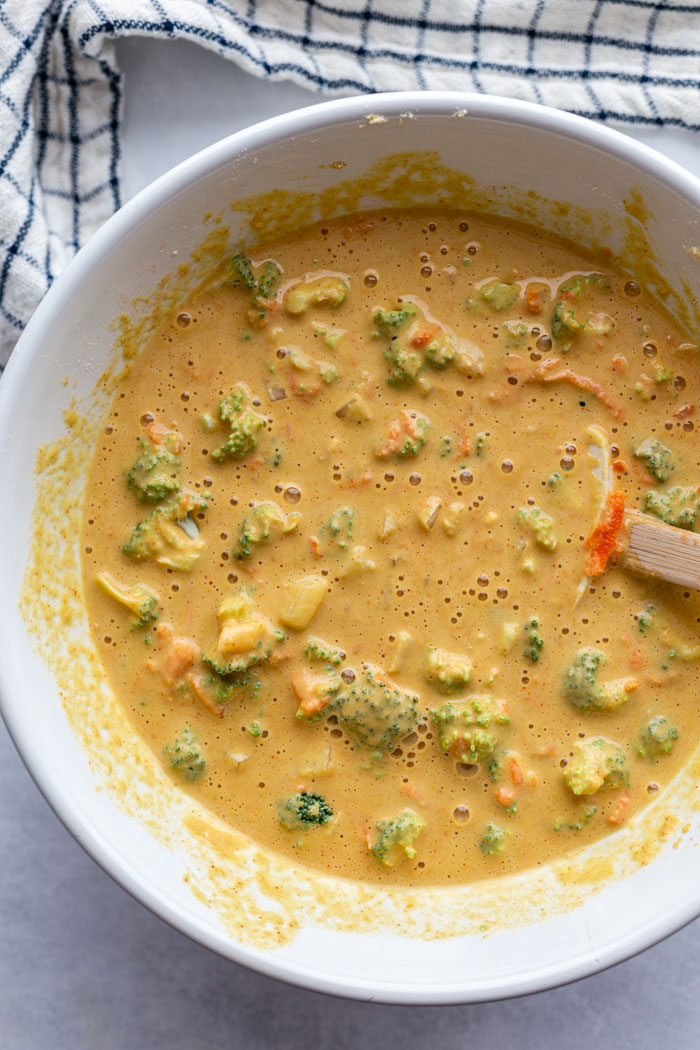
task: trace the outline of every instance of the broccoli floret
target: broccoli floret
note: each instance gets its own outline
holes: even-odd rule
[[[164,750],[169,757],[170,766],[186,780],[192,782],[198,780],[204,772],[206,764],[201,749],[197,743],[197,737],[186,726],[171,747],[167,745]]]
[[[481,288],[479,292],[480,298],[489,306],[494,310],[499,312],[507,309],[515,303],[519,296],[519,286],[497,281],[493,281]]]
[[[592,795],[604,785],[614,789],[622,787],[629,783],[629,775],[623,751],[618,745],[604,737],[584,739],[573,745],[573,754],[563,772],[564,781],[575,796]]]
[[[233,256],[230,263],[230,275],[224,283],[237,287],[244,287],[264,298],[269,298],[275,290],[281,276],[281,269],[277,263],[272,260],[266,260],[261,265],[254,267],[251,258],[242,250]]]
[[[477,695],[464,700],[446,703],[440,708],[430,712],[434,724],[438,733],[438,744],[442,751],[450,754],[461,763],[475,763],[494,752],[500,741],[500,728],[508,724],[510,720],[505,709],[505,702],[486,695]]]
[[[469,681],[472,669],[472,664],[468,657],[456,654],[443,649],[437,648],[431,645],[428,649],[425,670],[426,679],[435,684],[441,691],[450,692],[463,688]]]
[[[481,852],[486,855],[498,855],[504,852],[506,845],[506,838],[509,833],[494,823],[489,823],[479,845]]]
[[[226,677],[233,676],[237,678],[251,668],[265,662],[275,647],[284,640],[283,632],[272,627],[268,620],[255,612],[248,593],[241,589],[237,594],[223,600],[218,608],[219,634],[216,642],[205,651],[202,660],[218,674]]]
[[[563,284],[560,291],[562,296],[554,305],[550,329],[552,338],[562,344],[562,348],[565,352],[571,345],[571,340],[587,330],[595,334],[604,335],[610,330],[611,322],[607,315],[586,315],[582,317],[577,314],[573,306],[585,298],[590,287],[599,284],[604,275],[598,274],[592,274],[585,276],[577,276]]]
[[[287,516],[275,502],[267,501],[258,504],[252,508],[239,527],[238,547],[234,551],[234,555],[237,560],[247,559],[252,553],[255,546],[268,542],[273,538],[293,532],[297,527],[302,517],[297,511]]]
[[[229,458],[241,459],[257,447],[257,434],[265,426],[265,418],[252,409],[250,393],[245,385],[240,382],[219,402],[219,418],[230,426],[230,434],[226,441],[210,454],[219,463]]]
[[[336,714],[340,724],[362,746],[391,753],[398,745],[400,740],[414,730],[419,719],[418,696],[408,691],[400,689],[388,680],[379,668],[369,666],[362,677],[358,677],[350,688],[338,695],[328,707],[328,711]]]
[[[326,717],[329,713],[328,708],[332,698],[340,691],[342,684],[341,678],[333,667],[329,667],[324,673],[313,673],[306,668],[301,668],[291,675],[292,688],[299,703],[296,713],[296,718],[307,724],[312,724]]]
[[[251,260],[245,252],[238,252],[231,258],[231,279],[226,282],[236,286],[245,287],[252,290],[257,288],[257,281],[253,271]]]
[[[700,498],[696,489],[674,486],[665,493],[661,493],[655,490],[650,490],[646,497],[646,510],[668,524],[691,531],[697,531],[695,527],[700,507]]]
[[[444,330],[437,328],[425,342],[421,337],[421,333],[417,333],[413,338],[414,346],[418,342],[422,347],[426,360],[431,367],[438,369],[443,369],[454,360],[456,352],[454,341]]]
[[[286,829],[291,831],[310,830],[321,827],[329,822],[334,816],[333,811],[323,797],[317,794],[304,791],[292,795],[278,803],[278,815],[279,823]]]
[[[257,289],[259,296],[266,299],[270,298],[276,290],[281,276],[282,271],[278,264],[271,260],[266,260],[263,264],[258,279]]]
[[[152,559],[158,564],[181,571],[190,571],[196,563],[204,548],[204,542],[199,535],[199,529],[191,515],[195,512],[204,512],[207,507],[207,500],[185,490],[181,490],[154,509],[151,514],[134,528],[129,539],[122,548],[124,553],[135,560]]]
[[[402,860],[407,859],[411,860],[415,858],[417,852],[414,845],[416,840],[426,826],[412,809],[407,809],[394,818],[380,821],[375,825],[378,835],[371,847],[371,852],[380,864],[389,867],[393,867]]]
[[[639,749],[639,757],[645,757],[654,763],[660,757],[669,753],[672,749],[679,736],[677,728],[670,723],[666,717],[658,715],[653,717],[643,729],[641,735],[642,743]]]
[[[134,615],[132,622],[132,629],[137,629],[145,626],[156,619],[159,613],[159,598],[155,591],[143,584],[139,583],[129,586],[122,584],[106,572],[101,572],[96,578],[96,582],[105,593],[130,610]]]
[[[600,688],[597,683],[597,677],[600,666],[608,661],[603,652],[587,647],[579,650],[565,675],[563,689],[565,697],[576,708],[595,708]]]
[[[656,607],[652,604],[648,604],[642,611],[634,615],[638,625],[638,629],[640,633],[645,633],[653,625],[656,614]]]
[[[546,550],[551,552],[555,550],[557,545],[557,540],[553,530],[554,526],[553,519],[547,514],[535,506],[518,509],[518,521],[531,532],[537,544]]]
[[[628,694],[637,687],[637,681],[632,678],[617,679],[601,684],[597,684],[597,677],[600,666],[606,662],[606,656],[600,651],[586,646],[578,651],[571,665],[566,672],[563,684],[563,695],[567,701],[580,710],[614,711],[629,699]]]
[[[384,352],[384,357],[392,366],[387,377],[388,383],[393,386],[405,385],[413,382],[420,372],[423,366],[422,357],[417,352],[408,350],[393,341]]]
[[[141,442],[142,452],[126,475],[127,486],[143,501],[157,502],[180,490],[180,484],[177,476],[181,467],[180,457],[173,452],[167,439],[159,446],[155,446],[145,441]]]
[[[644,460],[649,473],[659,481],[663,483],[670,478],[675,469],[672,459],[672,453],[668,448],[655,439],[647,438],[634,451],[635,458]]]
[[[335,666],[339,665],[345,658],[345,652],[317,637],[310,637],[307,643],[305,651],[307,658],[311,661],[316,661]]]
[[[404,327],[408,321],[412,320],[417,316],[418,312],[413,306],[408,306],[390,311],[385,311],[378,308],[373,315],[373,319],[376,327],[373,334],[375,338],[394,339],[398,330]]]
[[[532,618],[525,623],[524,628],[526,643],[526,647],[523,654],[526,659],[533,663],[538,662],[543,648],[543,640],[539,631],[540,625],[538,619]]]
[[[354,508],[347,506],[342,506],[332,512],[325,528],[331,538],[331,544],[341,550],[345,550],[350,545],[352,541],[356,518],[356,513]]]
[[[413,382],[423,367],[423,359],[420,353],[409,349],[399,339],[399,333],[418,316],[418,311],[411,305],[389,311],[377,309],[373,316],[375,327],[372,337],[387,340],[389,344],[384,351],[384,356],[391,366],[387,379],[390,385],[403,385]]]

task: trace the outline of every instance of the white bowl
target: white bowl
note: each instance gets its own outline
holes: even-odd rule
[[[142,903],[205,946],[261,972],[321,991],[378,1001],[434,1004],[487,1000],[536,991],[575,979],[623,959],[676,930],[700,912],[696,843],[699,819],[693,808],[694,772],[682,775],[640,821],[566,864],[510,880],[502,887],[479,887],[448,894],[436,912],[430,893],[386,898],[380,892],[366,896],[367,923],[348,885],[327,878],[323,891],[356,918],[345,921],[311,909],[282,928],[300,931],[276,948],[260,947],[260,937],[236,930],[181,828],[189,803],[174,805],[171,782],[134,791],[134,769],[150,766],[141,751],[134,766],[128,734],[106,743],[104,683],[88,688],[84,676],[68,691],[66,673],[90,648],[86,618],[70,596],[61,596],[71,572],[41,581],[30,600],[22,590],[30,549],[35,486],[30,481],[38,448],[65,432],[63,413],[75,398],[101,411],[105,395],[93,394],[113,355],[113,320],[179,264],[203,240],[203,213],[225,211],[234,239],[247,231],[247,215],[227,209],[229,200],[280,188],[313,194],[361,175],[380,157],[398,152],[435,151],[446,166],[472,175],[475,189],[463,202],[536,221],[587,243],[638,250],[643,226],[657,266],[656,280],[680,290],[696,287],[698,260],[684,249],[700,243],[700,182],[676,165],[624,136],[579,118],[530,104],[450,93],[385,94],[331,102],[273,119],[226,139],[177,167],[130,202],[97,233],[53,286],[21,338],[0,385],[0,479],[9,511],[0,521],[0,549],[3,553],[0,599],[0,691],[4,719],[25,763],[57,815],[95,860]],[[54,645],[48,667],[26,617],[37,611]],[[418,204],[439,192],[439,162],[433,161],[433,176],[410,190]],[[76,559],[70,529],[58,542],[66,565]],[[62,625],[48,606],[64,597],[68,612]],[[249,890],[241,883],[229,899],[233,912]],[[392,203],[391,179],[380,195],[364,203]],[[71,499],[79,500],[83,476],[78,468]],[[688,309],[688,295],[668,302],[681,312]],[[167,835],[157,824],[169,807]],[[550,204],[554,198],[572,203],[569,210]],[[109,746],[119,752],[110,767]],[[441,190],[453,194],[449,178]]]

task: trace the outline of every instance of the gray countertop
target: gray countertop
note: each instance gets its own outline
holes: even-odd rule
[[[0,725],[0,934],[0,1050],[224,1050],[298,1050],[400,1045],[405,1050],[520,1047],[529,1050],[565,1045],[568,1050],[611,1050],[615,1048],[695,1050],[700,1046],[700,923],[694,923],[637,958],[571,986],[517,1000],[464,1007],[386,1007],[337,1000],[285,986],[242,969],[189,941],[136,903],[84,854],[56,819],[28,776],[6,733]],[[220,137],[268,116],[318,101],[318,97],[294,85],[260,83],[214,55],[187,44],[141,40],[121,43],[118,50],[126,73],[124,187],[127,198],[173,164]],[[636,135],[693,170],[700,171],[700,139],[688,133],[656,129]]]

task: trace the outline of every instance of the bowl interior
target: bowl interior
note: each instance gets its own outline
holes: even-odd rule
[[[650,151],[613,132],[534,106],[465,95],[388,95],[329,103],[270,121],[216,145],[164,177],[129,204],[94,237],[52,289],[22,337],[0,386],[0,476],[13,511],[0,521],[0,546],[3,550],[0,629],[6,655],[0,669],[3,714],[26,764],[60,817],[91,854],[133,894],[173,924],[211,948],[266,973],[339,994],[397,1002],[466,1002],[529,992],[581,976],[639,950],[696,915],[700,898],[693,856],[698,817],[688,809],[689,830],[676,849],[662,848],[653,863],[599,889],[592,876],[571,883],[572,910],[530,915],[524,925],[449,939],[412,939],[389,933],[342,932],[312,925],[274,952],[241,943],[183,881],[188,864],[173,839],[166,845],[118,805],[94,770],[66,715],[53,671],[43,661],[19,608],[32,539],[33,475],[37,450],[65,432],[64,413],[73,403],[90,401],[114,353],[114,321],[198,248],[211,225],[202,222],[206,213],[222,214],[232,242],[251,238],[251,217],[260,216],[260,195],[285,191],[276,223],[316,220],[324,207],[422,204],[436,199],[532,221],[595,247],[605,243],[635,266],[634,252],[649,251],[648,280],[665,294],[667,284],[681,294],[668,296],[669,307],[695,321],[698,260],[686,248],[700,242],[700,186],[693,178]],[[65,660],[88,627],[79,619],[65,625]],[[45,601],[60,604],[60,583],[50,582]],[[533,883],[531,875],[514,885],[512,893],[530,894]],[[70,490],[77,506],[83,488],[79,469]],[[75,553],[76,536],[68,529],[60,542]],[[470,892],[454,908],[470,909]],[[240,205],[255,194],[258,204]]]

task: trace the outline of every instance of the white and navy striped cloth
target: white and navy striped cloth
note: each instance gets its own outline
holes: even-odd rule
[[[119,166],[122,86],[113,40],[128,35],[189,39],[213,50],[261,77],[292,80],[323,93],[336,95],[402,89],[463,89],[529,99],[607,121],[700,129],[700,0],[310,0],[0,0],[0,367],[46,289],[71,256],[120,203]]]

